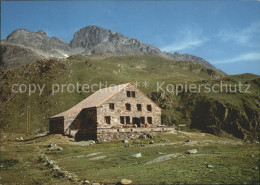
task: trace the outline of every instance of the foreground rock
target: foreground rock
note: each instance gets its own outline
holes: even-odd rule
[[[184,153],[189,154],[196,154],[197,153],[197,149],[190,149],[192,150],[188,150]]]
[[[173,154],[169,154],[161,156],[153,160],[146,163],[147,164],[149,164],[161,162],[172,159],[173,158],[181,156],[181,154],[177,153]]]
[[[119,182],[123,185],[127,185],[132,183],[132,181],[127,179],[123,179]]]
[[[141,153],[137,153],[130,156],[137,158],[138,158],[142,157]]]
[[[15,141],[24,141],[23,137],[19,137],[21,138],[16,138]]]
[[[50,144],[45,147],[49,148],[46,150],[51,151],[61,151],[64,149],[62,147],[58,146],[55,144]]]

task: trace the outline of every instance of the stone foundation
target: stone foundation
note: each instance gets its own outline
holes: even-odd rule
[[[97,128],[97,141],[101,142],[117,140],[129,139],[132,138],[132,139],[137,138],[141,135],[146,134],[157,134],[167,132],[171,132],[176,130],[174,128],[166,127],[155,127],[153,128]]]

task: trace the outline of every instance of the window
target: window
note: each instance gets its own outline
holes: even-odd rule
[[[130,117],[128,116],[126,116],[126,124],[130,124]]]
[[[141,104],[137,104],[137,110],[140,111],[142,110],[142,105]]]
[[[131,92],[129,91],[127,91],[127,97],[131,97]]]
[[[140,122],[141,124],[145,124],[145,117],[140,117]]]
[[[131,97],[135,98],[136,96],[136,92],[134,91],[127,91],[126,94],[127,92],[127,97]]]
[[[147,109],[148,111],[152,111],[152,106],[151,105],[147,105]]]
[[[125,124],[125,121],[124,116],[120,116],[120,122],[121,124]]]
[[[105,123],[110,124],[111,123],[111,119],[110,116],[105,116]]]
[[[135,91],[131,91],[131,97],[135,98]]]
[[[126,110],[129,110],[130,112],[131,108],[131,104],[128,103],[124,105],[126,105]]]
[[[150,124],[152,124],[152,117],[147,117],[147,122]]]
[[[114,103],[109,103],[109,109],[110,109],[114,110]]]

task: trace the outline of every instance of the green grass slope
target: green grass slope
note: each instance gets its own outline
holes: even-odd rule
[[[31,131],[34,132],[39,129],[48,130],[48,117],[52,116],[68,109],[87,97],[92,93],[83,84],[91,85],[101,83],[106,85],[140,81],[139,88],[154,100],[159,105],[163,108],[163,123],[171,125],[176,124],[185,123],[192,127],[211,132],[220,135],[231,134],[241,138],[254,138],[258,137],[259,107],[259,97],[258,93],[260,88],[259,76],[247,74],[243,75],[231,76],[224,75],[207,68],[199,64],[190,62],[178,62],[155,56],[113,56],[109,57],[95,56],[72,56],[65,60],[43,60],[6,71],[1,76],[1,125],[5,132],[25,133],[26,113],[26,106],[32,107],[32,118]],[[222,81],[233,84],[240,82],[252,84],[250,90],[251,94],[239,93],[194,93],[188,92],[178,94],[157,92],[157,83],[164,83],[163,88],[168,84],[211,84],[218,83]],[[29,96],[28,93],[16,93],[12,92],[12,84],[36,84],[45,88],[39,97],[39,90]],[[53,94],[53,89],[55,83],[60,87],[60,91]],[[68,92],[72,89],[72,85],[77,86],[78,82],[78,90],[72,93]],[[150,86],[144,87],[143,82],[148,82]],[[62,83],[65,86],[61,92]],[[95,85],[94,90],[100,89]],[[68,84],[72,84],[68,90]]]

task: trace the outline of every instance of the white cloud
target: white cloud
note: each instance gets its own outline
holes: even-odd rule
[[[219,31],[218,35],[217,35],[222,41],[229,42],[231,41],[242,44],[246,44],[247,46],[251,46],[255,45],[255,39],[256,37],[259,42],[259,39],[260,23],[252,23],[250,26],[244,29],[240,30],[226,30],[224,29]]]
[[[175,34],[175,35],[173,39],[174,40],[172,43],[160,48],[163,51],[171,52],[184,50],[191,49],[201,46],[201,45],[209,39],[206,38],[201,36],[202,34],[202,30],[198,28],[185,28],[180,30]]]
[[[247,54],[239,55],[239,56],[227,59],[219,60],[212,63],[215,64],[221,64],[230,63],[241,62],[246,61],[244,62],[255,61],[259,61],[260,63],[260,53],[245,53]]]

